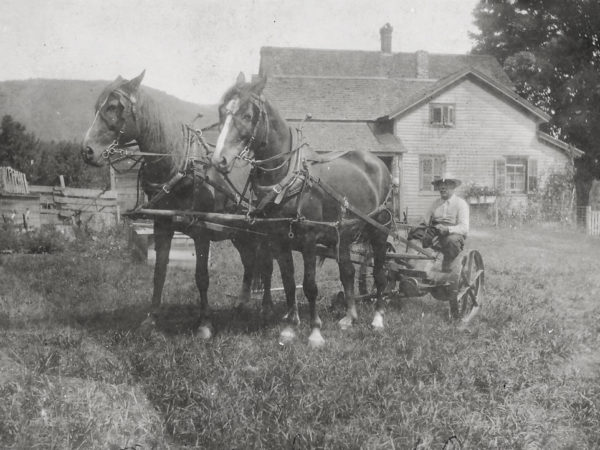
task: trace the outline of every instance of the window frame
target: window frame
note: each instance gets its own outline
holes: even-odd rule
[[[512,195],[526,194],[528,191],[528,158],[520,156],[505,156],[505,193]],[[519,187],[511,188],[512,185],[516,185],[519,182]],[[520,168],[521,169],[520,173],[516,171]],[[517,177],[522,177],[522,180],[517,179]]]
[[[446,155],[440,154],[419,154],[419,193],[435,193],[436,191],[431,183],[433,181],[442,177],[447,162]],[[431,160],[431,167],[432,172],[429,179],[427,179],[427,184],[426,181],[424,171],[424,160]],[[436,161],[438,161],[438,172],[436,175]]]
[[[456,126],[456,107],[455,103],[430,103],[430,125],[434,127],[448,128],[452,128]],[[435,111],[439,109],[440,111],[440,121],[435,121]]]
[[[528,155],[516,155],[505,155],[494,161],[494,186],[498,191],[507,195],[526,195],[536,191],[539,187],[538,160]],[[519,175],[523,177],[523,181],[519,189],[510,187],[515,184],[513,177]],[[512,168],[521,167],[521,172],[517,174]]]

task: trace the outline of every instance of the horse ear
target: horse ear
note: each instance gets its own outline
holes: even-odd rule
[[[240,88],[241,87],[245,84],[246,80],[245,76],[243,72],[240,72],[237,77],[236,82],[236,87]]]
[[[266,85],[267,81],[267,77],[259,77],[253,86],[252,89],[253,92],[259,95],[261,95]]]
[[[141,83],[144,77],[145,73],[145,68],[139,75],[131,80],[127,83],[128,86],[131,90],[133,92],[138,90]]]
[[[121,75],[118,75],[115,81],[116,82],[120,82],[124,80]]]

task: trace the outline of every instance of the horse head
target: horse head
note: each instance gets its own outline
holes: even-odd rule
[[[260,78],[254,82],[247,83],[243,74],[241,72],[234,86],[226,92],[219,107],[220,132],[212,159],[212,163],[221,173],[230,173],[236,159],[254,156],[259,149],[265,146],[269,131],[269,120],[265,98],[262,93],[266,83],[266,78]]]
[[[114,151],[137,139],[139,130],[136,120],[136,104],[138,97],[140,85],[145,73],[145,71],[129,81],[119,76],[105,88],[98,98],[95,105],[95,119],[85,135],[81,151],[84,161],[89,164],[97,166],[103,166]]]

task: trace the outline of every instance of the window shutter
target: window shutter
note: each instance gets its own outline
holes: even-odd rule
[[[529,159],[527,166],[528,171],[527,178],[527,191],[530,192],[537,190],[538,186],[538,167],[537,160],[533,159]]]
[[[503,193],[505,190],[506,178],[506,174],[505,159],[499,159],[494,161],[494,169],[495,167],[494,174],[495,172],[494,184],[499,193]]]

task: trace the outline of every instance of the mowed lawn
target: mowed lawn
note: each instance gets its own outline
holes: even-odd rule
[[[390,299],[383,333],[371,330],[372,304],[359,304],[359,322],[350,330],[340,331],[336,323],[343,312],[331,304],[339,288],[336,265],[328,260],[319,272],[320,309],[326,346],[317,350],[308,348],[308,309],[300,290],[302,324],[297,342],[283,347],[278,342],[278,317],[263,319],[257,312],[258,298],[243,312],[232,309],[241,278],[241,263],[229,243],[213,244],[210,297],[214,312],[215,336],[207,342],[194,335],[196,291],[190,269],[170,268],[165,291],[165,303],[159,322],[159,332],[143,337],[135,328],[144,317],[151,293],[152,267],[133,261],[123,240],[114,236],[76,244],[59,254],[1,256],[0,271],[0,448],[139,448],[307,449],[314,448],[419,449],[600,449],[600,240],[569,230],[529,227],[518,229],[476,228],[468,240],[468,247],[480,249],[486,265],[486,290],[482,312],[468,329],[461,329],[447,319],[447,304],[426,297],[404,300]],[[276,317],[284,312],[283,295],[276,293]]]

